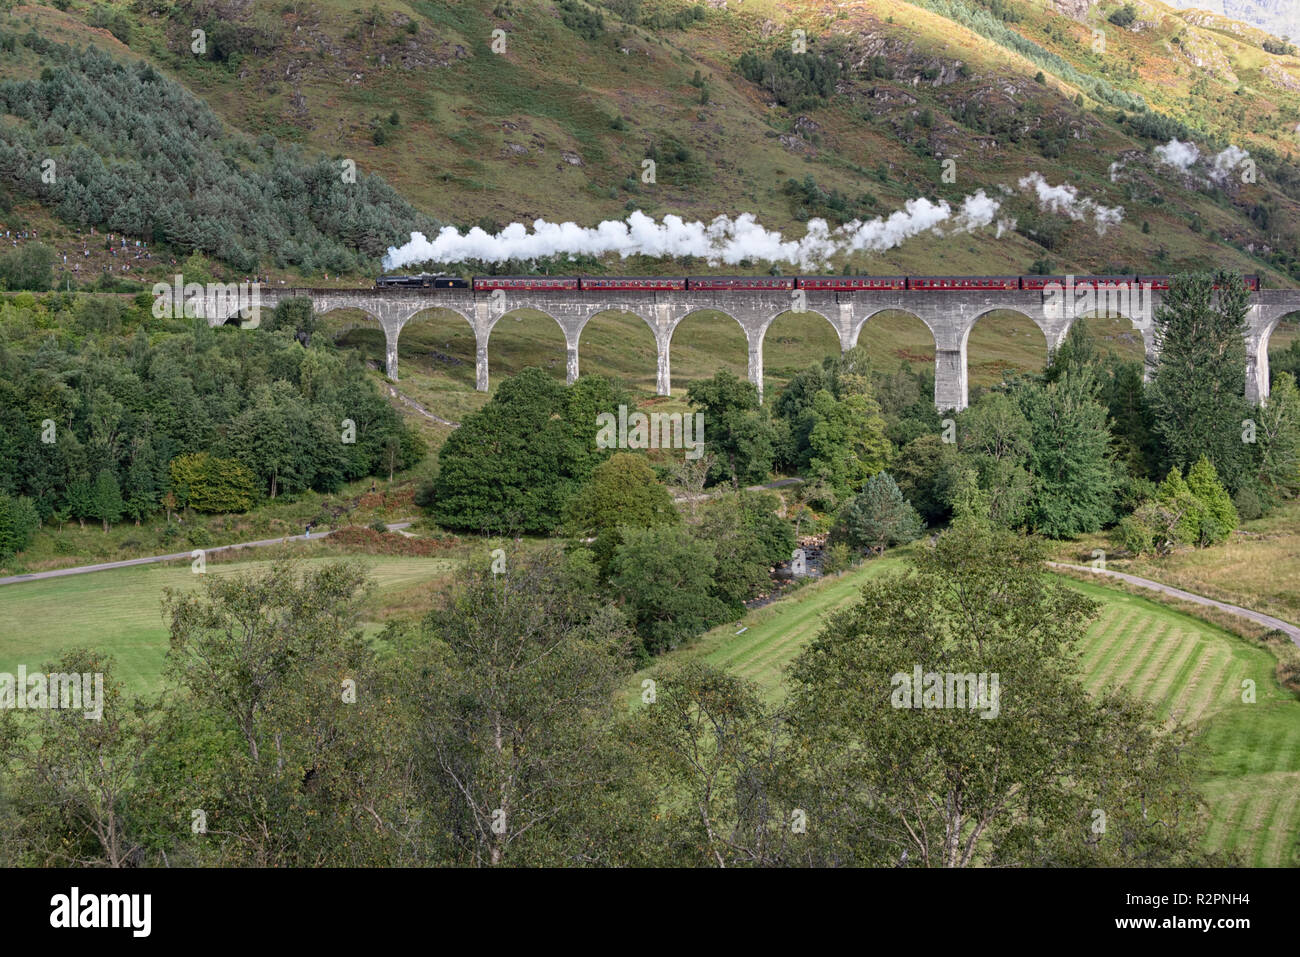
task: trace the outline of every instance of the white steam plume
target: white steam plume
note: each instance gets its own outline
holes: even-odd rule
[[[1016,227],[1014,218],[999,217],[1002,203],[981,189],[965,197],[955,209],[947,200],[933,201],[923,197],[907,200],[901,210],[867,221],[855,220],[832,230],[824,219],[810,219],[802,239],[790,239],[759,224],[753,213],[718,217],[706,224],[667,214],[660,222],[637,210],[624,221],[609,220],[592,227],[536,220],[531,228],[515,222],[493,235],[476,226],[464,232],[444,226],[432,240],[417,231],[401,247],[390,247],[383,263],[385,270],[421,263],[449,264],[473,260],[495,263],[555,256],[697,256],[712,265],[736,265],[743,260],[789,263],[808,269],[829,265],[833,258],[855,252],[885,252],[921,234],[954,235],[973,232],[996,224],[997,239]],[[1019,180],[1020,189],[1034,189],[1041,208],[1079,221],[1091,218],[1099,235],[1123,221],[1123,209],[1104,206],[1088,198],[1080,198],[1076,188],[1068,184],[1052,187],[1036,171]],[[1006,195],[1014,194],[1010,187],[1002,183],[997,187]]]
[[[623,221],[604,221],[594,227],[535,220],[531,231],[521,223],[512,223],[493,236],[476,226],[463,233],[453,227],[444,227],[432,241],[417,231],[402,247],[391,247],[383,263],[387,270],[415,263],[452,263],[475,259],[493,263],[561,255],[644,255],[660,257],[697,256],[712,264],[734,265],[745,259],[796,264],[807,269],[824,265],[835,256],[858,250],[877,252],[888,250],[926,231],[947,234],[967,232],[992,224],[1001,205],[981,190],[965,198],[956,211],[948,202],[920,198],[907,201],[902,210],[866,222],[855,220],[833,230],[821,219],[811,219],[801,240],[786,240],[780,232],[764,228],[750,212],[736,217],[719,216],[710,223],[687,222],[675,215],[666,215],[660,223],[638,210]]]
[[[1204,185],[1217,184],[1221,186],[1225,183],[1234,170],[1251,158],[1249,152],[1235,145],[1230,145],[1225,149],[1212,157],[1202,154],[1196,145],[1190,142],[1182,143],[1175,138],[1163,146],[1155,147],[1154,152],[1159,161],[1184,173],[1192,173],[1192,168],[1199,163],[1208,168],[1208,179],[1204,176],[1198,177]]]
[[[1173,137],[1168,144],[1155,147],[1154,152],[1157,158],[1164,164],[1178,169],[1183,172],[1188,172],[1193,164],[1200,158],[1200,152],[1197,146],[1191,141],[1184,143]]]
[[[1217,182],[1221,183],[1227,179],[1234,169],[1250,158],[1249,152],[1234,145],[1229,145],[1226,149],[1215,156],[1213,162],[1213,168],[1210,172],[1210,177]]]
[[[1098,235],[1104,235],[1109,228],[1123,222],[1123,207],[1106,207],[1089,198],[1080,198],[1076,187],[1066,183],[1052,187],[1040,173],[1033,172],[1019,180],[1020,189],[1034,189],[1040,208],[1047,211],[1065,215],[1077,222],[1091,217]]]

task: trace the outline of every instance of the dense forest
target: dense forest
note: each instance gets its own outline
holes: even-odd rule
[[[0,303],[0,554],[20,550],[24,535],[11,532],[6,552],[3,512],[14,512],[18,526],[31,532],[33,520],[52,524],[72,519],[112,524],[185,508],[211,512],[242,512],[263,499],[307,490],[334,491],[352,479],[409,467],[425,455],[424,443],[368,381],[364,366],[355,356],[301,341],[298,324],[285,319],[295,307],[284,303],[257,329],[209,328],[203,320],[154,321],[147,293],[133,301],[99,296],[53,294],[39,303],[30,293]]]
[[[165,245],[182,254],[198,250],[246,273],[263,264],[297,268],[306,273],[374,270],[387,247],[406,240],[412,230],[434,230],[437,224],[417,211],[378,176],[357,168],[350,160],[311,156],[268,135],[255,140],[229,130],[206,104],[144,62],[129,67],[93,47],[77,49],[48,41],[33,32],[20,36],[0,36],[0,46],[22,43],[50,62],[38,79],[0,82],[0,112],[9,115],[0,126],[0,183],[18,197],[36,197],[70,225],[98,228]]]

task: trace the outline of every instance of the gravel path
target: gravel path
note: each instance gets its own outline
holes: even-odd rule
[[[75,575],[140,565],[179,560],[189,560],[192,556],[192,550],[183,552],[53,570],[0,578],[0,585]],[[315,540],[327,537],[332,532],[324,531],[310,536],[304,534],[281,537],[202,549],[207,554],[225,551],[268,546],[293,541]],[[386,525],[390,531],[400,531],[412,525],[410,520]]]
[[[1086,566],[1054,562],[1047,562],[1051,566],[1109,576],[1139,587],[1150,589],[1182,600],[1219,609],[1228,613],[1283,632],[1298,646],[1300,646],[1300,628],[1281,619],[1252,610],[1188,592],[1159,582],[1112,570],[1101,570]]]

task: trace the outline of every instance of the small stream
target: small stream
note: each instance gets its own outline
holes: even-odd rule
[[[791,589],[794,578],[791,560],[777,564],[773,569],[771,585],[768,591],[744,603],[746,611],[753,611],[775,602]],[[827,538],[823,535],[806,537],[799,540],[797,547],[805,552],[806,578],[821,578]]]

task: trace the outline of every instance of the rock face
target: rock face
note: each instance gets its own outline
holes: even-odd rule
[[[1295,0],[1162,0],[1170,7],[1182,10],[1200,10],[1232,20],[1236,20],[1274,35],[1300,42],[1300,3]],[[1052,0],[1052,4],[1058,13],[1082,22],[1087,17],[1091,9],[1100,5],[1098,0]]]
[[[1165,0],[1170,6],[1180,9],[1200,9],[1251,25],[1280,37],[1300,40],[1300,5],[1294,0]]]
[[[1080,21],[1084,20],[1093,4],[1093,0],[1053,0],[1053,4],[1057,12]]]

